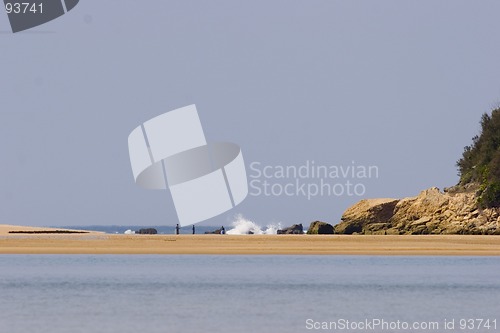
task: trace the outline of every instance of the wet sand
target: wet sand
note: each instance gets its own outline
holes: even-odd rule
[[[49,228],[14,227],[1,225],[0,230],[0,254],[242,254],[246,254],[333,255],[467,255],[500,256],[500,236],[427,235],[411,236],[399,236],[327,235],[111,235],[95,232],[84,234],[9,234],[7,230],[45,230]]]
[[[32,232],[54,232],[58,231],[75,232],[84,232],[88,234],[104,234],[103,232],[91,231],[87,230],[69,229],[58,228],[40,227],[23,226],[13,225],[0,224],[0,236],[13,235],[13,234],[9,232],[19,232],[23,233]]]

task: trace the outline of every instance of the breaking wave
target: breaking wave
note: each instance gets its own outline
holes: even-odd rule
[[[280,230],[282,227],[281,222],[269,224],[264,228],[252,221],[243,217],[241,214],[240,214],[235,217],[235,219],[232,223],[232,228],[225,233],[232,235],[238,235],[255,234],[259,235],[268,234],[277,234],[277,230]]]

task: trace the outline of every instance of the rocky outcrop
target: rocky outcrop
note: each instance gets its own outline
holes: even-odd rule
[[[327,223],[319,221],[316,221],[311,223],[307,232],[307,234],[333,234],[334,230],[333,226]]]
[[[156,234],[158,233],[156,229],[154,228],[142,228],[144,229],[139,229],[139,230],[134,233],[136,234]]]
[[[390,220],[394,214],[395,207],[399,200],[395,199],[366,199],[359,202],[346,210],[341,218],[343,222],[335,226],[335,233],[345,234],[364,233],[364,229],[383,229],[389,227],[390,223]]]
[[[290,227],[280,230],[277,231],[277,234],[303,234],[303,228],[302,224],[295,224]]]
[[[442,193],[438,188],[434,187],[423,191],[418,196],[401,199],[374,199],[362,200],[345,211],[341,218],[342,222],[335,226],[335,233],[346,234],[479,234],[500,234],[500,208],[479,209],[477,203],[477,187],[471,187],[459,189],[453,188]]]

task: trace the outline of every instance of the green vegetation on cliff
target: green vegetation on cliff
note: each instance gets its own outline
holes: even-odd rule
[[[481,122],[481,131],[480,136],[474,136],[472,145],[466,146],[462,157],[457,163],[460,179],[460,185],[466,185],[472,183],[480,184],[480,191],[478,199],[479,205],[484,208],[489,207],[500,207],[500,107],[492,111],[491,116],[486,113],[482,115]]]

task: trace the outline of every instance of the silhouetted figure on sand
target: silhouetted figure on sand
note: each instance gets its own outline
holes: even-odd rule
[[[225,229],[223,225],[221,228],[220,234],[223,235],[225,234]]]
[[[192,233],[194,236],[195,232],[195,225],[193,225],[192,228]]]
[[[176,231],[176,235],[179,235],[180,231],[179,223],[178,225],[177,223],[175,230]]]

